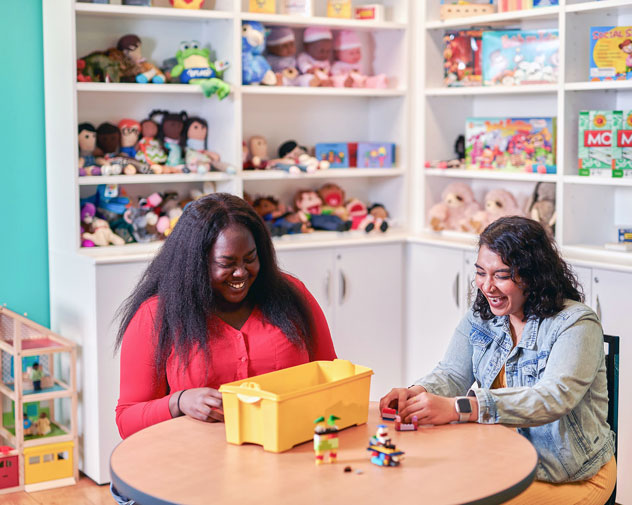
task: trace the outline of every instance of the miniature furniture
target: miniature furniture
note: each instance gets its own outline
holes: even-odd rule
[[[422,428],[415,432],[391,432],[392,441],[407,454],[398,468],[384,468],[371,464],[366,446],[381,421],[376,403],[371,403],[368,423],[339,431],[338,463],[328,465],[314,465],[313,442],[307,442],[281,454],[270,453],[255,445],[236,446],[226,442],[223,423],[209,424],[186,417],[180,417],[146,428],[124,440],[113,452],[110,460],[111,480],[119,492],[145,505],[177,503],[181,505],[251,503],[255,489],[258,503],[320,503],[335,497],[335,503],[361,503],[365,504],[406,503],[413,495],[417,503],[447,504],[462,503],[497,504],[515,496],[528,487],[534,477],[538,455],[532,445],[515,431],[499,425],[464,424]],[[352,466],[353,473],[343,472],[345,466]],[[484,474],[473,470],[486,467]]]
[[[0,306],[0,494],[14,492],[21,490],[34,491],[74,484],[78,481],[77,452],[77,441],[76,344],[29,320]],[[42,373],[40,389],[34,389],[30,378],[35,362]]]

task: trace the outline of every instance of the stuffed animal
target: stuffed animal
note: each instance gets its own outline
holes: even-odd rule
[[[222,80],[223,72],[227,68],[227,64],[222,63],[220,72],[217,67],[220,62],[212,63],[210,59],[210,50],[207,48],[200,48],[198,41],[186,41],[181,43],[176,55],[177,64],[171,69],[171,77],[179,78],[181,83],[199,84],[207,98],[216,93],[220,100],[224,98],[230,94],[231,89],[229,84]]]
[[[78,68],[83,67],[80,71],[81,77],[77,76],[79,81],[90,82],[120,82],[122,77],[128,74],[128,63],[123,53],[115,48],[111,48],[105,51],[96,51],[79,59],[83,64],[78,63]]]
[[[82,240],[91,241],[95,246],[118,245],[122,245],[126,242],[111,230],[108,222],[102,219],[96,217],[96,210],[94,204],[85,204],[81,211],[83,225],[85,230],[82,234]]]
[[[130,119],[123,119],[118,123],[118,127],[121,134],[120,138],[121,142],[120,152],[121,154],[130,158],[136,158],[137,151],[136,150],[136,145],[139,139],[141,130],[141,125],[136,120]]]
[[[485,205],[484,209],[477,212],[470,218],[470,224],[472,231],[479,234],[490,224],[499,218],[505,216],[509,216],[513,215],[524,216],[523,212],[518,205],[513,195],[508,191],[501,189],[495,189],[488,192],[485,197]]]
[[[385,74],[380,74],[373,76],[368,76],[361,73],[360,63],[362,56],[362,45],[359,38],[355,32],[351,30],[342,30],[337,32],[334,38],[334,49],[335,61],[331,68],[332,80],[334,87],[377,88],[387,88],[387,79]]]
[[[117,49],[123,53],[127,60],[127,73],[132,76],[136,83],[156,83],[160,84],[165,83],[165,76],[157,66],[143,58],[141,51],[142,44],[140,38],[133,34],[129,34],[122,37],[118,40]]]
[[[257,198],[253,203],[255,210],[264,221],[270,232],[272,237],[288,234],[305,233],[313,231],[308,223],[303,221],[297,216],[286,210],[284,205],[271,196]]]
[[[253,84],[276,85],[277,79],[269,64],[261,54],[265,46],[265,30],[262,24],[256,21],[242,21],[242,84],[247,85]]]
[[[545,229],[550,238],[553,238],[555,233],[556,211],[556,187],[555,183],[538,182],[531,197],[526,206],[526,214],[532,219],[539,222]]]
[[[448,230],[469,231],[469,220],[476,212],[480,210],[480,206],[474,198],[474,195],[471,189],[467,184],[459,182],[455,182],[448,185],[442,193],[441,198],[442,201],[432,206],[429,212],[429,225],[434,231]]]
[[[96,163],[96,159],[94,154],[96,147],[96,128],[90,123],[79,123],[78,130],[78,138],[79,156],[78,163],[80,176],[91,175],[101,175],[101,169]]]
[[[155,110],[151,112],[150,117],[162,116],[161,125],[158,134],[158,141],[163,145],[167,152],[167,159],[163,169],[164,173],[181,173],[184,167],[183,151],[180,143],[184,128],[184,125],[188,118],[187,112],[183,111],[177,113],[173,113],[162,110]]]
[[[295,194],[294,201],[294,205],[302,221],[306,223],[309,222],[313,228],[317,230],[338,231],[346,231],[351,229],[352,223],[350,220],[345,221],[334,214],[322,214],[322,201],[316,192],[311,190],[300,190]]]
[[[185,172],[192,172],[201,174],[209,172],[212,170],[230,173],[235,173],[235,169],[230,165],[221,161],[219,153],[207,150],[207,138],[208,126],[207,121],[199,117],[190,117],[185,124],[184,129],[184,145],[182,146],[185,151]]]
[[[321,211],[326,214],[333,214],[339,217],[344,221],[349,220],[350,216],[348,211],[344,204],[345,200],[345,192],[341,187],[333,183],[326,183],[317,191],[324,204]]]
[[[283,27],[275,27],[271,29],[266,41],[266,58],[277,78],[277,85],[294,85],[298,84],[297,79],[299,74],[298,71],[296,57],[296,45],[294,32],[291,28]]]
[[[293,173],[298,173],[303,172],[312,173],[318,170],[324,170],[329,168],[329,162],[325,160],[318,160],[316,157],[309,155],[306,148],[298,145],[296,141],[290,140],[285,142],[279,147],[278,152],[279,158],[269,161],[267,168],[284,170]]]
[[[162,173],[163,170],[161,165],[167,161],[167,154],[157,137],[159,133],[159,124],[153,119],[154,111],[148,116],[150,117],[140,122],[141,134],[142,136],[136,147],[136,159],[150,164],[154,173]]]
[[[331,86],[332,82],[330,77],[331,65],[330,61],[333,53],[333,37],[332,33],[328,28],[322,27],[307,27],[303,34],[303,43],[304,51],[300,53],[297,59],[298,68],[301,73],[297,81],[300,86]]]
[[[382,232],[386,232],[389,226],[388,217],[389,217],[388,213],[383,205],[379,203],[375,203],[368,208],[370,220],[370,222],[365,225],[364,230],[368,233],[374,230],[378,230]]]
[[[263,136],[257,135],[250,138],[246,147],[246,153],[247,153],[243,162],[243,170],[266,169],[269,163],[267,151],[267,141]]]

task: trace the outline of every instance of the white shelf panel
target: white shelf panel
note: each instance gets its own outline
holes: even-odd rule
[[[477,170],[455,169],[424,169],[425,176],[438,177],[448,177],[455,178],[499,180],[514,181],[529,181],[536,182],[540,181],[557,182],[558,174],[520,173],[504,172],[496,170]]]
[[[252,13],[242,12],[240,18],[244,21],[258,21],[266,25],[278,25],[299,27],[308,26],[322,26],[337,29],[345,28],[359,30],[403,30],[407,27],[405,23],[391,22],[386,21],[382,22],[348,19],[321,17],[295,16],[289,15],[267,14]]]
[[[602,246],[585,244],[575,244],[571,245],[564,245],[562,248],[563,255],[566,260],[571,261],[575,264],[586,264],[587,266],[601,268],[632,271],[632,252],[626,252],[609,250]]]
[[[145,19],[156,18],[186,20],[186,19],[194,21],[217,19],[233,19],[233,12],[218,11],[203,9],[198,10],[158,7],[134,6],[102,4],[76,3],[75,8],[76,15],[92,15],[110,17],[118,17],[141,18]]]
[[[412,243],[418,243],[429,244],[460,249],[466,249],[471,250],[475,249],[478,243],[478,235],[469,233],[447,230],[439,231],[435,231],[429,228],[424,228],[420,233],[408,235],[407,242]]]
[[[85,176],[77,178],[80,186],[90,186],[102,184],[143,184],[166,183],[193,182],[216,181],[226,181],[235,177],[218,171],[204,174],[143,174],[129,175],[107,176]]]
[[[506,24],[514,21],[518,22],[524,19],[553,19],[559,17],[560,9],[557,5],[552,7],[547,7],[516,11],[497,13],[485,15],[451,19],[442,21],[441,20],[429,21],[426,24],[426,29],[430,30],[439,29],[476,26],[477,25],[500,24]]]
[[[632,9],[632,5],[630,0],[605,0],[601,1],[596,1],[566,5],[566,12],[588,12],[602,10],[625,8]]]
[[[570,91],[588,91],[593,90],[602,91],[613,90],[632,91],[632,80],[621,80],[617,81],[595,81],[577,82],[565,83],[565,90]]]
[[[590,185],[597,186],[607,186],[630,187],[632,186],[632,178],[620,178],[598,177],[571,175],[566,175],[563,179],[565,183],[572,184]]]
[[[76,88],[78,92],[120,93],[144,93],[142,94],[155,93],[184,94],[202,94],[201,87],[197,85],[185,84],[154,84],[122,83],[81,82],[76,82]]]
[[[527,94],[552,93],[556,93],[560,88],[558,84],[531,84],[533,85],[510,86],[484,86],[452,87],[427,88],[425,92],[426,96],[460,96],[483,95]]]
[[[246,95],[262,95],[267,96],[271,95],[280,96],[288,95],[309,96],[329,96],[352,97],[381,97],[404,96],[406,91],[402,89],[377,89],[355,88],[317,87],[280,86],[241,85],[241,92]]]
[[[311,173],[305,173],[291,174],[283,170],[263,170],[241,171],[241,177],[244,182],[251,181],[274,180],[303,179],[321,179],[344,178],[390,177],[400,176],[404,174],[404,170],[399,168],[371,169],[363,169],[353,168],[343,169],[334,168],[326,170],[321,170]]]

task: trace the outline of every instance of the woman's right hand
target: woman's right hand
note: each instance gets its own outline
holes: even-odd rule
[[[380,412],[385,408],[393,408],[399,411],[403,410],[406,405],[407,400],[412,397],[416,396],[422,392],[426,391],[423,386],[415,386],[408,388],[394,388],[380,400],[379,406]]]
[[[200,388],[188,389],[183,392],[180,397],[179,404],[181,413],[196,419],[209,422],[224,422],[222,399],[222,394],[217,390],[212,388],[204,387]]]

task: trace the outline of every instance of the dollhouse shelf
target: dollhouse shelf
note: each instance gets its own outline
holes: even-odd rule
[[[407,92],[403,89],[382,89],[348,88],[318,87],[281,86],[274,87],[241,85],[241,93],[249,95],[287,95],[310,96],[329,96],[352,97],[380,97],[403,96]]]
[[[150,84],[128,83],[105,83],[79,82],[75,84],[78,92],[122,93],[141,93],[145,94],[150,93],[189,94],[202,94],[201,86],[186,84]]]
[[[518,181],[526,181],[535,182],[542,181],[555,182],[557,179],[557,174],[521,173],[504,172],[497,170],[477,170],[455,169],[436,169],[424,169],[426,176],[441,177],[447,177],[469,179],[486,179],[495,180]]]
[[[524,94],[537,94],[554,93],[558,91],[558,84],[532,84],[530,85],[502,86],[485,86],[453,87],[427,88],[425,92],[426,96],[459,96],[482,95]]]
[[[244,181],[259,180],[298,179],[323,179],[346,178],[385,177],[392,177],[399,176],[404,174],[404,170],[399,168],[370,169],[354,168],[333,168],[328,170],[317,171],[313,173],[290,174],[282,170],[273,170],[243,171],[240,176]]]
[[[607,186],[632,187],[632,179],[601,177],[593,177],[566,175],[564,178],[564,182],[568,184],[572,184],[596,186]]]
[[[75,8],[77,15],[103,16],[106,17],[119,17],[140,18],[144,19],[157,18],[198,21],[201,19],[232,19],[234,13],[221,11],[202,9],[198,10],[158,7],[132,6],[103,4],[76,3]]]
[[[630,0],[604,0],[602,1],[596,1],[573,4],[567,4],[565,8],[566,12],[586,12],[602,10],[617,9],[623,7],[630,7]]]
[[[565,91],[589,91],[593,90],[604,91],[612,90],[625,91],[632,91],[632,81],[595,81],[577,82],[565,83]]]
[[[531,9],[498,13],[485,15],[451,19],[443,21],[436,20],[426,22],[426,29],[432,30],[437,29],[454,28],[467,27],[481,25],[489,25],[499,23],[505,24],[512,21],[518,21],[528,19],[557,19],[560,9],[558,6]]]
[[[129,175],[107,176],[86,176],[78,178],[78,184],[82,186],[93,186],[101,184],[142,184],[165,183],[190,182],[196,182],[213,181],[215,182],[231,180],[234,176],[221,172],[210,172],[205,174],[145,174]]]
[[[376,21],[368,21],[352,19],[346,19],[323,17],[317,17],[286,15],[250,13],[243,12],[239,18],[243,21],[258,21],[266,25],[277,25],[298,27],[309,26],[321,26],[335,29],[374,30],[406,30],[406,24],[404,23],[385,21],[380,22]]]

